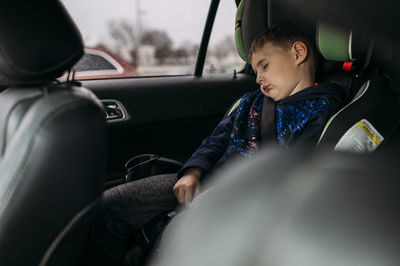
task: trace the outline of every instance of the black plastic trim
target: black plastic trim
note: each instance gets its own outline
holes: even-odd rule
[[[200,46],[197,60],[194,75],[197,76],[201,76],[203,71],[205,60],[209,42],[210,37],[213,25],[218,7],[220,0],[212,0],[211,3],[205,27],[202,38],[201,44]]]

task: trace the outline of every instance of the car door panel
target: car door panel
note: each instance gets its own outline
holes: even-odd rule
[[[108,151],[107,180],[120,179],[123,175],[123,166],[128,159],[139,154],[152,153],[182,161],[185,161],[198,146],[204,138],[211,134],[212,130],[222,118],[232,103],[246,92],[254,90],[258,88],[253,75],[237,74],[234,78],[232,74],[200,76],[190,76],[150,77],[119,79],[91,80],[83,81],[83,85],[91,90],[101,99],[114,99],[122,103],[129,115],[130,120],[121,122],[108,124]]]

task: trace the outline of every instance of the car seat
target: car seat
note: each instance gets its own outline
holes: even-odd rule
[[[83,44],[80,34],[60,1],[50,0],[37,1],[21,0],[2,0],[0,4],[1,15],[0,20],[0,86],[9,87],[0,93],[0,265],[83,265],[85,260],[85,245],[88,239],[90,219],[102,190],[105,160],[105,125],[104,112],[100,102],[93,93],[74,82],[57,83],[56,79],[76,63],[83,54]]]
[[[370,152],[376,149],[381,142],[388,141],[394,133],[399,116],[399,109],[395,101],[395,96],[390,88],[386,76],[379,71],[379,67],[384,65],[382,58],[382,53],[374,54],[373,43],[364,36],[345,29],[337,28],[322,22],[310,22],[300,18],[298,11],[292,9],[279,1],[253,0],[242,0],[239,5],[236,18],[235,31],[236,45],[240,56],[247,62],[247,56],[252,40],[267,27],[281,21],[293,21],[300,25],[304,30],[310,32],[310,39],[314,39],[322,56],[320,67],[316,77],[316,82],[334,82],[342,87],[345,97],[345,106],[333,116],[327,124],[317,145],[343,151],[358,152]],[[354,133],[361,129],[365,134],[356,140]],[[366,136],[365,144],[359,145],[359,140]],[[372,147],[367,146],[373,142]],[[380,60],[380,65],[375,63]],[[376,56],[380,59],[375,61]]]
[[[318,38],[324,39],[324,44],[328,43],[325,39],[337,41],[328,49],[324,47],[329,59],[321,58],[316,78],[317,83],[335,82],[342,88],[346,103],[350,102],[361,86],[360,82],[364,78],[360,74],[360,69],[356,67],[352,63],[346,54],[346,49],[349,49],[348,40],[352,36],[350,31],[332,30],[332,28],[323,24],[323,27],[318,27],[316,23],[306,23],[298,17],[296,11],[284,6],[280,6],[281,2],[277,1],[255,0],[241,0],[237,10],[235,28],[235,39],[238,52],[242,59],[249,64],[247,57],[252,41],[270,25],[282,22],[296,22],[310,40],[318,45]],[[361,40],[353,38],[352,46],[354,50],[352,60],[357,59],[362,59],[366,51]],[[263,121],[262,126],[271,128],[275,132],[275,123],[274,119],[270,119],[267,123]],[[275,111],[270,105],[267,109],[269,114],[273,114]],[[356,62],[360,64],[365,62]],[[266,120],[264,115],[263,120]]]
[[[362,153],[366,153],[371,152],[378,148],[381,143],[389,142],[393,135],[400,116],[400,109],[396,102],[396,96],[392,90],[387,77],[381,70],[382,66],[373,59],[373,54],[376,53],[380,56],[379,51],[374,52],[371,46],[367,54],[367,58],[359,75],[365,75],[357,80],[360,85],[360,89],[354,94],[355,90],[350,91],[349,102],[328,121],[319,141],[319,145],[337,150]],[[330,40],[323,40],[324,37],[319,36],[319,43]],[[329,51],[320,51],[326,58]],[[353,48],[349,44],[349,49]],[[368,63],[368,67],[364,66]]]

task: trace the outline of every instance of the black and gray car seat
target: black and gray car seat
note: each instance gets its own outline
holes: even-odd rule
[[[396,129],[400,113],[396,101],[396,97],[390,86],[387,76],[380,69],[383,63],[375,60],[375,56],[384,57],[379,53],[383,51],[374,51],[374,43],[370,41],[360,70],[357,74],[360,77],[352,79],[356,86],[350,90],[347,104],[333,116],[327,124],[323,132],[319,141],[319,145],[337,150],[364,153],[371,152],[380,147],[380,145],[390,141]],[[353,32],[347,31],[351,34],[340,34],[346,31],[335,29],[328,25],[320,24],[317,33],[317,38],[320,51],[326,59],[335,60],[340,59],[344,61],[352,62],[356,48],[355,47]],[[336,31],[335,39],[327,38],[324,34],[333,30]],[[345,48],[341,53],[331,54],[337,47],[341,47]],[[339,43],[335,44],[336,39]]]
[[[90,222],[95,207],[102,190],[105,160],[105,130],[104,111],[100,102],[93,93],[74,82],[59,83],[55,79],[76,63],[83,54],[83,44],[80,34],[60,1],[50,0],[35,1],[23,0],[2,0],[0,4],[1,15],[0,20],[0,86],[9,87],[0,93],[0,265],[37,265],[44,266],[81,265],[85,264]]]
[[[278,1],[264,0],[241,0],[237,12],[235,28],[235,36],[238,52],[242,59],[247,62],[247,55],[253,39],[270,25],[283,21],[290,21],[298,23],[304,29],[310,32],[310,39],[314,38],[322,57],[320,67],[316,78],[317,82],[334,82],[342,87],[345,97],[345,106],[333,116],[327,124],[317,145],[337,150],[355,152],[370,152],[376,149],[381,143],[388,142],[394,134],[399,117],[399,109],[396,104],[396,98],[388,83],[387,77],[379,71],[379,65],[374,65],[374,50],[373,42],[362,35],[321,22],[305,22],[297,17],[297,11],[283,5]]]

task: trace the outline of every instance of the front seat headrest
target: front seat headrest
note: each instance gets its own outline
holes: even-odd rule
[[[63,72],[75,64],[83,54],[83,44],[81,35],[60,1],[56,0],[41,0],[37,1],[25,0],[16,0],[14,1],[0,1],[0,8],[2,14],[0,18],[0,85],[15,85],[35,82],[38,83],[52,80],[62,75]],[[18,20],[14,15],[19,13]]]

